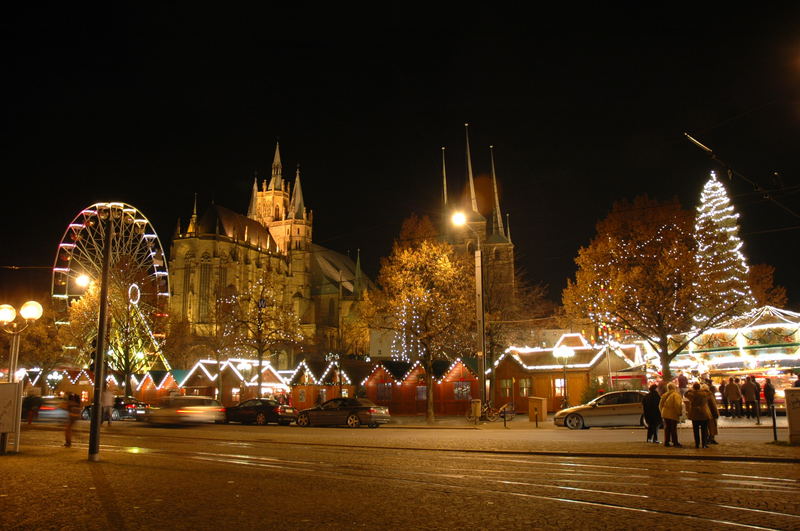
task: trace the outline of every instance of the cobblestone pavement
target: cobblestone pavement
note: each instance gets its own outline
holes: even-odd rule
[[[535,528],[648,529],[800,528],[800,469],[796,464],[748,462],[744,454],[736,461],[614,457],[586,457],[497,452],[490,448],[505,440],[509,450],[521,450],[530,431],[420,429],[362,430],[244,426],[212,426],[194,429],[149,428],[130,422],[103,429],[100,463],[87,462],[86,434],[79,425],[74,448],[62,448],[58,428],[38,427],[25,431],[21,454],[0,457],[0,527],[6,529],[259,529],[407,527],[417,529],[530,529]],[[596,432],[550,430],[567,438]],[[625,438],[627,431],[603,430],[607,434]],[[641,441],[606,445],[645,445]],[[597,445],[584,441],[583,450]],[[453,448],[458,439],[462,450]]]

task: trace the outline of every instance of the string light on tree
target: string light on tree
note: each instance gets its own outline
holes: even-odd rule
[[[694,234],[697,243],[696,260],[701,273],[700,277],[708,284],[698,290],[697,309],[694,320],[697,325],[703,325],[720,313],[735,307],[735,313],[743,313],[753,308],[756,304],[747,280],[749,268],[742,250],[743,243],[738,235],[739,227],[738,221],[739,215],[735,210],[722,183],[718,180],[716,173],[712,172],[703,189],[697,210]]]

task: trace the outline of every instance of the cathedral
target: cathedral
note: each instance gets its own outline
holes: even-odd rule
[[[368,334],[342,341],[346,321],[356,317],[358,302],[372,283],[361,271],[359,256],[354,263],[350,257],[313,243],[313,212],[306,208],[302,190],[299,166],[292,185],[284,176],[279,144],[276,144],[270,180],[254,180],[248,211],[243,215],[215,203],[198,217],[196,200],[190,221],[184,231],[179,220],[171,245],[169,267],[171,292],[169,313],[172,318],[188,322],[191,331],[198,339],[214,334],[214,306],[217,298],[244,292],[267,271],[277,272],[284,283],[284,294],[291,298],[294,312],[300,319],[303,334],[309,340],[300,348],[288,346],[275,353],[270,362],[279,369],[294,368],[300,359],[335,352],[347,355],[365,355],[369,346]]]

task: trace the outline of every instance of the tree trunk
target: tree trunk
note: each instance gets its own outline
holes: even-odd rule
[[[260,398],[262,397],[262,380],[263,376],[262,373],[262,369],[264,353],[260,350],[258,353],[258,365],[257,384],[258,388],[257,389],[257,397]]]
[[[432,384],[433,383],[432,372],[432,361],[429,359],[425,359],[423,364],[425,372],[426,392],[426,423],[431,424],[435,423],[434,400],[434,392]]]
[[[671,359],[669,351],[668,338],[666,337],[662,337],[659,342],[660,351],[659,354],[662,366],[662,379],[667,382],[672,381],[672,376],[669,364],[670,364]]]

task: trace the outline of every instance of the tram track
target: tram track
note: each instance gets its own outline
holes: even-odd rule
[[[684,499],[655,498],[647,495],[620,491],[619,488],[631,488],[630,477],[622,471],[638,471],[638,479],[649,479],[651,483],[666,472],[675,473],[656,466],[621,466],[589,463],[563,462],[559,459],[506,459],[490,454],[479,460],[504,466],[525,465],[525,470],[511,470],[499,468],[470,469],[468,474],[414,469],[383,461],[379,468],[370,465],[332,462],[329,458],[341,458],[341,452],[316,454],[313,460],[294,459],[229,452],[207,452],[171,449],[136,447],[136,452],[157,456],[170,457],[218,464],[277,470],[296,475],[330,478],[334,480],[391,481],[427,488],[445,490],[457,489],[485,497],[507,496],[544,502],[674,517],[709,524],[756,529],[787,529],[800,527],[800,516],[760,508],[742,507],[726,503],[706,502],[700,503]],[[500,478],[496,476],[513,474],[523,476],[540,473],[543,465],[549,467],[546,474],[550,480],[529,481]],[[734,479],[743,479],[742,475],[730,474],[723,480],[718,480],[709,473],[685,470],[680,473],[697,475],[714,484]],[[776,481],[784,486],[781,490],[793,493],[799,489],[797,480],[786,478],[755,478]],[[462,462],[476,457],[462,455],[456,450],[436,455],[446,461]],[[690,510],[668,509],[664,505],[696,508],[705,510],[714,509],[725,515],[717,517],[699,514]],[[131,453],[131,447],[103,444],[101,451]],[[768,527],[753,519],[767,517],[784,521],[777,527]],[[571,477],[578,474],[583,475],[596,468],[596,480]],[[603,481],[607,488],[592,488],[580,485]],[[396,454],[397,461],[403,458],[398,449],[378,448]],[[356,449],[358,459],[368,454],[367,449]],[[240,447],[260,447],[249,443],[236,445]],[[486,483],[500,488],[487,488]]]

